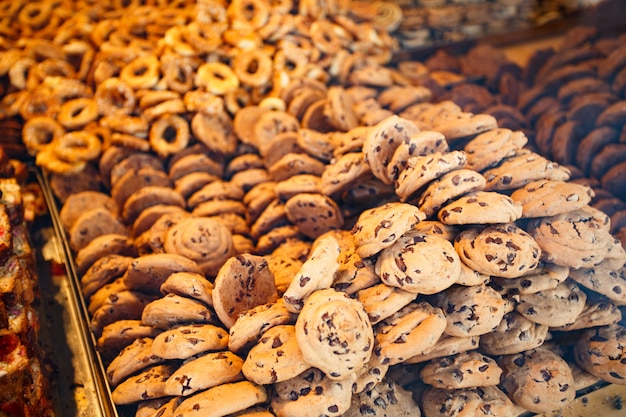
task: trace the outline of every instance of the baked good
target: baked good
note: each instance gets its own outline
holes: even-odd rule
[[[451,389],[458,389],[499,385],[502,370],[493,358],[484,355],[477,351],[470,351],[439,359],[433,360],[426,364],[420,373],[422,379],[425,383],[438,388]]]
[[[242,381],[221,384],[185,398],[176,408],[174,414],[177,417],[197,415],[205,415],[210,412],[216,415],[227,415],[239,412],[259,404],[265,403],[268,399],[268,393],[265,387],[244,380]]]
[[[374,346],[374,336],[372,326],[361,303],[350,298],[347,294],[330,289],[321,289],[314,292],[306,299],[295,324],[295,335],[303,357],[306,362],[325,373],[330,380],[341,380],[355,374],[369,362]]]
[[[574,379],[569,365],[561,356],[545,348],[538,348],[517,354],[503,356],[499,361],[503,371],[501,388],[518,405],[533,412],[540,413],[562,408],[573,401],[576,395],[574,387]]]
[[[468,193],[442,206],[437,213],[437,217],[442,223],[452,225],[477,224],[511,223],[521,218],[523,210],[521,205],[507,195],[496,191],[486,191],[482,190]]]
[[[544,179],[531,182],[516,190],[511,193],[511,198],[522,205],[522,217],[548,217],[585,207],[589,204],[595,195],[592,188],[584,185],[572,182],[548,180]]]
[[[559,284],[554,288],[541,291],[531,294],[521,294],[515,308],[518,312],[530,320],[537,323],[546,325],[550,327],[557,327],[566,325],[574,322],[584,309],[587,296],[574,281],[566,281]]]
[[[153,354],[164,359],[179,359],[183,360],[202,353],[212,351],[222,351],[227,347],[229,339],[228,334],[224,329],[213,324],[206,323],[198,323],[194,324],[185,324],[177,325],[169,329],[166,329],[154,336],[151,349]]]
[[[623,366],[623,342],[625,335],[623,326],[617,324],[612,325],[603,326],[583,331],[574,346],[574,358],[577,364],[584,370],[597,377],[611,383],[622,384],[624,371]]]
[[[454,240],[454,246],[462,261],[468,266],[475,270],[488,275],[507,278],[516,278],[532,272],[538,265],[542,253],[542,249],[532,236],[523,229],[513,223],[503,223],[481,227],[473,227],[460,232]]]
[[[480,336],[480,347],[482,352],[491,355],[508,355],[522,352],[539,347],[548,339],[548,334],[549,326],[533,322],[514,310],[505,314],[500,323],[491,331]]]
[[[441,417],[453,415],[460,417],[465,417],[486,415],[495,416],[508,416],[515,415],[518,411],[506,394],[497,387],[491,386],[486,387],[474,388],[468,388],[456,390],[449,390],[431,387],[427,388],[422,397],[421,404],[424,415],[428,417]]]

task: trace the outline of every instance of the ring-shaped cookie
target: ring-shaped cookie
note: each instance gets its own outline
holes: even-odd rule
[[[165,114],[156,120],[152,125],[150,129],[149,140],[151,148],[160,156],[164,158],[170,155],[178,152],[186,148],[189,142],[189,125],[185,119],[175,114]]]
[[[118,115],[122,114],[126,115],[131,114],[135,108],[136,100],[135,94],[132,87],[118,78],[109,78],[98,85],[94,97],[98,106],[100,115]]]
[[[252,49],[236,54],[232,63],[234,72],[242,84],[254,87],[259,87],[266,84],[270,81],[273,71],[273,63],[269,54],[261,49]]]
[[[100,156],[102,144],[97,136],[87,131],[84,130],[68,132],[59,137],[57,141],[52,144],[55,154],[62,160],[72,163],[82,161],[90,161]]]
[[[39,116],[28,120],[23,124],[22,137],[24,144],[29,152],[35,154],[47,147],[50,143],[54,142],[66,132],[63,128],[54,118],[46,116]]]
[[[121,80],[125,82],[134,89],[149,89],[155,86],[158,82],[160,78],[160,63],[156,55],[151,55],[140,56],[131,61],[122,68],[119,76]]]
[[[57,115],[57,121],[63,126],[68,129],[78,129],[96,120],[98,116],[98,107],[96,102],[91,98],[82,97],[80,98],[72,99],[62,104]]]
[[[238,88],[240,84],[239,79],[229,66],[220,62],[210,62],[202,64],[197,70],[196,86],[205,89],[211,93],[217,95],[223,95]]]

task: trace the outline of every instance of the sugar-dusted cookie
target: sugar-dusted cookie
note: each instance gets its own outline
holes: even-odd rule
[[[467,160],[465,152],[458,150],[454,150],[449,152],[435,152],[429,155],[412,157],[408,159],[404,170],[400,172],[395,183],[395,187],[396,193],[402,201],[406,201],[417,191],[432,181],[451,171],[465,167]]]
[[[503,223],[488,226],[483,228],[475,227],[467,229],[458,234],[454,242],[454,246],[462,261],[471,268],[484,274],[507,278],[513,278],[525,275],[537,268],[540,260],[541,250],[538,244],[529,233],[512,223]]]
[[[516,354],[503,356],[498,360],[503,370],[501,387],[516,404],[532,412],[541,413],[561,409],[573,401],[576,395],[573,375],[570,367],[564,359],[555,353],[545,348],[538,348]]]
[[[375,326],[376,347],[375,354],[381,356],[381,363],[392,365],[400,363],[405,360],[428,351],[436,346],[446,327],[447,322],[443,311],[439,308],[435,307],[424,301],[422,302],[409,304]]]
[[[384,283],[390,286],[397,287],[406,291],[421,294],[435,294],[451,286],[458,280],[461,273],[461,259],[450,241],[439,236],[414,232],[408,232],[401,237],[392,245],[382,250],[376,262],[376,271]]]
[[[541,346],[548,339],[548,326],[534,322],[528,319],[515,311],[511,311],[506,314],[494,330],[480,336],[480,347],[482,352],[491,355],[507,355],[521,352]]]
[[[258,384],[266,385],[288,380],[295,377],[310,368],[310,364],[305,361],[299,346],[296,336],[295,326],[286,324],[272,327],[264,332],[260,337],[257,344],[250,349],[242,366],[242,372],[247,379]]]
[[[417,202],[418,207],[429,217],[437,214],[440,208],[450,201],[465,194],[481,191],[485,187],[486,181],[484,177],[478,172],[474,170],[461,168],[447,173],[435,180],[431,182],[420,196]]]
[[[327,374],[316,368],[312,368],[289,380],[274,384],[273,394],[270,400],[270,409],[277,415],[288,417],[318,417],[322,415],[333,417],[342,416],[350,407],[352,396],[352,387],[355,380],[354,374],[340,380],[330,379]]]
[[[321,289],[314,292],[306,299],[295,324],[296,336],[305,361],[326,373],[330,379],[341,380],[363,368],[369,361],[374,345],[373,329],[363,305],[358,301],[351,298],[345,293],[330,289]]]
[[[448,203],[441,207],[437,214],[437,218],[443,223],[452,225],[475,224],[482,224],[505,223],[514,222],[522,216],[522,205],[511,199],[508,195],[492,191],[476,191],[464,195],[453,201]]]
[[[172,373],[165,383],[164,391],[167,395],[178,396],[187,396],[199,391],[227,383],[231,383],[243,380],[242,370],[243,360],[235,354],[227,350],[224,351],[212,352],[187,359]]]
[[[571,182],[544,179],[531,182],[516,190],[511,194],[511,198],[518,203],[522,205],[522,218],[538,217],[551,216],[582,208],[590,203],[595,194],[591,187],[582,184]]]
[[[445,357],[433,360],[424,366],[420,373],[423,381],[428,384],[438,388],[451,389],[457,389],[490,386],[494,386],[499,384],[502,370],[494,359],[477,351],[470,351],[457,354],[453,356]]]
[[[398,202],[390,202],[379,206],[369,209],[363,211],[359,216],[351,231],[354,237],[357,253],[364,258],[374,255],[383,249],[390,246],[402,236],[406,232],[410,230],[416,224],[425,219],[425,214],[420,211],[417,207],[411,204]]]
[[[531,294],[523,294],[519,296],[519,300],[515,307],[518,312],[530,320],[534,322],[552,327],[557,327],[566,325],[574,322],[584,309],[587,296],[580,288],[576,282],[570,281],[566,281],[559,284],[554,288],[545,290]]]
[[[213,324],[195,323],[197,324],[186,324],[178,325],[163,331],[153,338],[152,349],[153,354],[166,359],[186,359],[204,352],[224,350],[228,345],[229,338],[226,330]]]
[[[214,309],[223,324],[228,328],[234,324],[238,316],[248,310],[257,306],[277,301],[278,296],[273,275],[265,258],[257,255],[247,254],[241,254],[228,259],[220,269],[215,279],[212,295]]]

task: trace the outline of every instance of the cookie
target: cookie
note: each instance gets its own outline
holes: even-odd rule
[[[113,214],[117,214],[118,210],[118,207],[113,198],[102,192],[89,190],[91,191],[84,191],[72,194],[66,199],[59,212],[59,219],[63,228],[67,231],[69,231],[79,217],[87,211],[93,208],[105,208]]]
[[[550,289],[531,294],[523,294],[519,296],[519,300],[515,307],[515,310],[531,321],[551,327],[557,327],[566,325],[574,322],[584,309],[587,296],[574,281],[566,281],[557,285],[554,289]]]
[[[310,368],[309,364],[305,361],[296,338],[296,331],[294,325],[277,325],[265,331],[259,339],[257,344],[252,347],[248,353],[242,367],[243,375],[249,380],[258,384],[266,385],[289,380],[295,377]]]
[[[174,411],[174,417],[201,416],[212,414],[215,415],[228,415],[239,412],[259,404],[265,403],[269,398],[268,393],[265,387],[244,380],[236,382],[222,384],[194,394],[184,399]]]
[[[452,416],[465,417],[476,416],[477,410],[487,410],[485,411],[479,411],[481,414],[500,417],[516,415],[518,411],[506,394],[497,387],[491,386],[486,387],[470,388],[455,390],[450,390],[432,387],[427,389],[424,393],[421,400],[421,405],[425,416],[432,417],[437,417]]]
[[[315,239],[327,231],[341,228],[344,224],[344,218],[339,206],[334,200],[325,195],[317,193],[300,193],[288,199],[285,203],[285,209],[286,215],[290,222],[298,227],[301,233],[310,238]]]
[[[626,143],[610,143],[605,146],[592,158],[590,174],[595,178],[602,179],[608,171],[621,164],[626,161]]]
[[[249,254],[241,254],[227,259],[219,271],[215,279],[212,295],[215,312],[225,326],[229,328],[234,324],[238,316],[248,310],[257,306],[277,301],[278,296],[273,275],[268,266],[267,260],[260,256]]]
[[[579,118],[573,118],[560,125],[554,132],[551,147],[551,159],[560,164],[565,166],[575,164],[579,144],[594,124],[593,114],[588,109],[586,113],[591,120],[587,120]]]
[[[481,351],[489,355],[508,355],[522,352],[539,347],[548,339],[548,334],[549,326],[532,321],[515,311],[505,313],[503,318],[494,330],[480,336],[480,347]]]
[[[471,351],[433,360],[424,366],[420,373],[422,379],[425,383],[437,388],[450,389],[459,389],[499,385],[502,370],[495,360],[477,351]]]
[[[388,117],[371,127],[363,144],[363,152],[365,156],[365,161],[370,167],[374,176],[387,184],[392,184],[393,180],[389,177],[388,173],[387,166],[396,148],[403,142],[407,142],[411,136],[418,133],[419,129],[412,121],[396,115],[393,115]]]
[[[451,336],[444,333],[439,339],[433,348],[427,351],[406,359],[403,363],[406,365],[415,364],[420,364],[434,359],[441,358],[473,350],[478,347],[481,336]]]
[[[149,207],[160,204],[181,206],[179,207],[185,207],[186,203],[182,195],[172,188],[167,186],[146,186],[135,191],[127,198],[121,211],[121,216],[126,224],[132,224],[143,210]]]
[[[141,324],[140,320],[136,319],[121,319],[108,324],[102,328],[101,334],[97,341],[97,346],[99,351],[106,360],[112,360],[122,349],[131,344],[134,340],[142,338],[155,338],[162,330],[147,326]]]
[[[298,313],[303,307],[306,300],[313,292],[317,290],[330,288],[333,282],[333,277],[339,266],[338,257],[341,249],[337,238],[332,234],[325,234],[316,240],[307,259],[303,263],[300,269],[294,277],[283,295],[286,308],[293,313]]]
[[[242,187],[234,182],[222,180],[217,180],[207,184],[189,196],[187,200],[187,205],[192,209],[193,209],[202,203],[213,200],[230,200],[241,201],[245,193]]]
[[[343,415],[345,417],[361,417],[366,416],[370,417],[387,416],[402,417],[417,416],[418,411],[418,406],[413,399],[412,393],[390,379],[386,378],[370,390],[361,391],[358,395],[353,395],[350,407]]]
[[[626,303],[626,267],[615,268],[602,262],[598,264],[590,267],[584,267],[577,269],[572,269],[570,273],[571,279],[583,286],[595,292],[603,295],[619,305]]]
[[[405,232],[409,230],[416,224],[425,219],[425,214],[420,211],[416,206],[410,204],[398,202],[391,202],[366,210],[361,213],[351,231],[354,237],[356,246],[356,250],[359,255],[364,258],[374,255],[383,249],[390,246],[402,236]]]
[[[152,353],[165,359],[186,359],[199,354],[210,351],[219,351],[223,350],[227,347],[229,339],[227,331],[222,328],[212,324],[196,323],[198,324],[187,324],[179,325],[163,331],[154,337],[152,344]]]
[[[563,326],[553,328],[552,331],[568,331],[586,329],[593,327],[609,326],[619,323],[622,318],[622,311],[612,302],[607,300],[592,302],[588,300],[583,310],[578,316],[575,321]]]
[[[166,254],[182,256],[195,263],[201,270],[203,275],[210,277],[215,277],[221,267],[227,259],[234,255],[234,249],[231,231],[220,221],[207,217],[198,217],[190,216],[185,218],[168,228],[163,243],[163,248]]]
[[[145,167],[134,170],[129,170],[119,178],[111,189],[110,194],[116,203],[118,207],[123,207],[125,202],[130,195],[141,188],[148,186],[165,186],[169,187],[172,185],[168,176],[164,171],[155,169],[151,167]]]
[[[436,119],[431,128],[442,133],[448,142],[457,141],[467,138],[498,128],[498,124],[496,118],[492,115],[483,113],[475,114],[467,112],[461,112],[461,113],[450,115]]]
[[[129,288],[138,289],[143,289],[146,291],[157,292],[165,281],[172,273],[179,272],[190,272],[203,275],[203,272],[195,262],[181,255],[173,254],[153,254],[146,255],[133,259],[128,268],[124,277],[125,281]]]
[[[94,239],[105,234],[113,234],[128,235],[127,228],[118,216],[105,207],[95,207],[85,211],[76,218],[68,232],[70,248],[76,253]]]
[[[515,190],[530,182],[541,179],[548,179],[566,181],[571,177],[569,170],[531,151],[524,150],[513,156],[503,160],[497,167],[491,168],[483,172],[483,174],[487,181],[485,190],[492,191]]]
[[[417,298],[417,293],[407,291],[382,283],[363,289],[356,293],[357,298],[363,305],[371,323],[375,324],[395,313],[408,304]]]
[[[110,254],[103,257],[94,262],[81,277],[80,281],[81,287],[81,291],[84,297],[89,297],[99,289],[105,285],[124,275],[134,258],[127,256],[115,254]]]
[[[164,362],[165,360],[152,353],[152,343],[153,339],[149,338],[138,338],[119,352],[119,353],[108,365],[106,369],[106,376],[109,383],[113,388],[130,375],[150,366]]]
[[[598,127],[605,126],[613,126],[619,128],[623,123],[626,116],[626,100],[622,100],[614,103],[605,108],[598,116],[596,120],[596,124]]]
[[[372,326],[361,303],[351,298],[347,294],[330,289],[321,289],[312,293],[306,300],[295,323],[296,338],[301,349],[304,360],[312,366],[322,370],[331,380],[341,380],[359,371],[370,359],[374,345],[374,338]]]
[[[124,281],[123,277],[119,277],[113,281],[101,287],[91,295],[88,300],[89,302],[87,309],[90,314],[94,314],[109,298],[119,292],[129,290]]]
[[[511,198],[518,203],[522,205],[522,217],[526,218],[551,216],[582,208],[589,204],[595,195],[591,187],[576,183],[571,182],[548,180],[544,179],[531,182],[516,190],[511,193]]]
[[[400,143],[394,151],[390,160],[387,166],[387,172],[389,177],[395,182],[398,178],[399,174],[407,167],[408,160],[413,157],[426,156],[438,152],[444,153],[449,151],[449,146],[444,136],[440,132],[429,130],[425,130],[414,134],[409,137],[407,141]]]
[[[146,304],[141,313],[141,319],[143,324],[166,330],[177,324],[208,323],[215,324],[220,323],[216,314],[211,308],[200,301],[174,294],[169,294],[165,296],[152,301]]]
[[[202,275],[191,272],[175,272],[168,276],[159,289],[162,295],[175,294],[196,299],[210,306],[213,305],[212,295],[213,287],[212,283]]]
[[[507,278],[493,277],[490,284],[495,289],[506,298],[511,299],[515,299],[522,294],[531,294],[546,290],[554,289],[559,284],[563,282],[568,278],[570,271],[569,267],[542,262],[540,262],[538,267],[528,274],[517,278]]]
[[[306,193],[317,194],[322,193],[323,185],[322,179],[318,176],[310,174],[300,174],[279,182],[277,183],[274,191],[279,198],[284,201],[300,193]],[[323,193],[329,195],[329,194],[325,192]]]
[[[503,223],[488,226],[484,228],[473,228],[467,229],[458,234],[454,242],[454,246],[461,259],[466,265],[479,272],[489,275],[507,278],[515,278],[528,274],[538,266],[542,252],[539,245],[529,233],[512,223]]]
[[[320,179],[320,183],[321,191],[326,195],[331,196],[336,195],[341,193],[361,178],[366,174],[371,172],[369,166],[365,161],[363,152],[350,152],[339,156],[331,161],[325,168]]]
[[[608,216],[596,209],[587,206],[580,209],[549,217],[540,218],[532,221],[527,228],[529,232],[541,249],[542,259],[557,264],[577,269],[582,267],[587,268],[592,267],[600,262],[607,256],[613,241],[608,230],[610,222]]]
[[[506,394],[518,405],[532,412],[541,413],[564,408],[574,400],[576,394],[572,372],[567,362],[557,354],[547,349],[539,348],[517,354],[504,356],[498,360],[503,370],[501,387]]]
[[[440,308],[435,307],[425,302],[411,303],[379,323],[375,327],[376,346],[374,354],[380,356],[381,363],[391,365],[397,364],[428,351],[435,347],[438,341],[443,334],[447,323],[444,313]]]
[[[443,310],[446,320],[445,333],[454,336],[479,336],[489,332],[496,328],[506,313],[507,303],[498,292],[486,285],[479,285],[470,287],[458,286],[451,287],[435,296],[435,305]]]
[[[623,346],[626,339],[626,331],[622,325],[616,324],[615,325],[603,326],[593,328],[583,331],[579,336],[574,346],[574,358],[576,363],[585,371],[607,382],[617,384],[623,384],[626,372],[624,368],[624,351]]]
[[[323,372],[315,368],[311,368],[292,379],[275,384],[273,393],[270,400],[270,408],[276,415],[288,417],[314,417],[322,415],[329,416],[340,416],[349,409],[352,398],[352,384],[355,378],[351,377],[341,380],[334,380],[330,378]],[[318,395],[321,391],[325,395]]]
[[[76,273],[81,276],[98,260],[107,256],[115,254],[123,256],[134,257],[137,255],[137,251],[128,235],[112,233],[99,236],[92,240],[77,252],[74,262],[76,269]]]
[[[522,215],[522,206],[507,195],[499,192],[482,190],[468,193],[442,206],[437,213],[437,217],[442,223],[450,225],[479,224],[510,223],[519,219]]]
[[[461,260],[451,242],[439,236],[412,232],[405,234],[392,245],[382,250],[376,262],[376,271],[385,284],[402,289],[409,292],[419,294],[435,294],[451,286],[458,280],[461,273]]]
[[[604,189],[612,193],[616,196],[621,198],[624,200],[626,197],[626,182],[624,178],[624,174],[626,171],[626,160],[617,164],[612,167],[602,176],[601,180],[601,184]]]
[[[170,158],[168,165],[167,171],[171,181],[175,184],[180,179],[192,173],[199,172],[204,172],[210,174],[219,178],[223,178],[224,168],[223,163],[211,155],[209,151],[203,145],[196,148],[190,147],[186,148],[187,152],[182,152]]]
[[[396,193],[401,201],[406,201],[417,191],[432,181],[451,171],[464,167],[467,160],[464,151],[455,150],[446,153],[438,152],[429,155],[412,157],[408,159],[406,167],[403,171],[399,173],[398,178],[395,182],[395,187]]]
[[[159,204],[145,209],[137,216],[131,228],[131,237],[136,238],[148,230],[158,221],[161,216],[174,214],[175,215],[187,213],[185,208],[175,205],[161,205]]]
[[[436,215],[440,208],[450,201],[460,196],[482,190],[485,186],[486,182],[485,178],[478,172],[471,169],[462,168],[447,173],[443,175],[429,184],[419,198],[417,202],[417,207],[428,217]]]
[[[356,377],[352,387],[353,394],[358,394],[364,391],[370,391],[377,385],[382,382],[387,374],[390,367],[389,364],[383,363],[383,358],[375,352],[371,355],[368,363],[356,373]]]
[[[115,387],[111,394],[111,398],[114,403],[118,405],[125,405],[135,403],[144,400],[165,397],[166,395],[164,391],[165,382],[176,368],[175,365],[167,364],[159,364],[147,368],[123,381]]]
[[[208,353],[187,359],[172,373],[165,383],[164,391],[167,395],[178,396],[188,396],[196,392],[214,387],[222,384],[235,382],[243,380],[242,370],[243,360],[232,352],[228,351],[221,351]]]

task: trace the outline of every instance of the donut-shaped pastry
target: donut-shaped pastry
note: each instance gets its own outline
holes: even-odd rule
[[[28,152],[34,155],[43,150],[48,145],[63,135],[65,132],[64,128],[52,117],[44,116],[38,116],[25,121],[22,130],[22,138]]]
[[[60,136],[52,145],[54,152],[60,159],[70,163],[94,160],[100,155],[102,146],[101,142],[97,136],[85,130],[67,132]]]
[[[358,301],[351,298],[348,294],[331,289],[323,289],[314,292],[308,297],[296,321],[296,337],[305,361],[324,372],[329,379],[340,380],[347,378],[360,370],[369,362],[374,346],[374,336],[373,329],[363,305]]]
[[[82,97],[67,101],[61,105],[57,117],[57,121],[64,127],[68,129],[77,129],[83,127],[97,119],[98,115],[98,107],[96,101],[91,98]]]
[[[160,63],[158,58],[154,55],[149,54],[137,57],[124,66],[121,70],[119,75],[120,79],[129,85],[132,89],[149,89],[154,87],[158,82],[160,78]]]
[[[119,78],[113,77],[105,80],[99,84],[95,92],[94,97],[98,106],[99,113],[102,115],[129,115],[134,111],[136,102],[135,94],[131,86],[124,82]]]
[[[219,62],[209,62],[203,64],[197,69],[196,84],[197,87],[202,88],[215,95],[223,95],[238,88],[240,83],[238,78],[232,69],[226,64]]]
[[[268,84],[271,80],[273,69],[273,63],[271,57],[265,50],[259,49],[250,49],[237,54],[234,58],[232,63],[234,72],[243,85],[253,87],[260,87]]]

